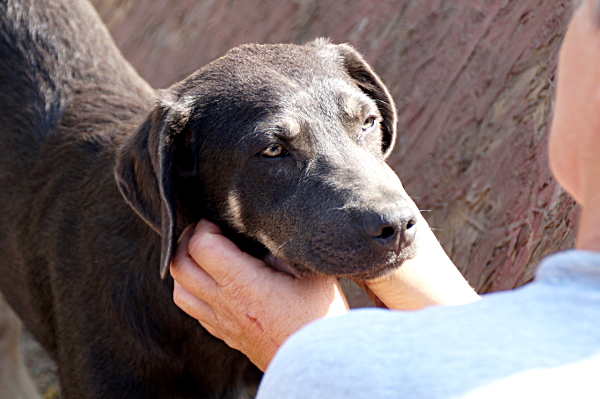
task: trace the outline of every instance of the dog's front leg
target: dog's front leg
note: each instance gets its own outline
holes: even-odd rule
[[[0,293],[0,399],[41,399],[25,367],[19,352],[19,338],[21,330],[21,322],[17,316],[7,304]]]

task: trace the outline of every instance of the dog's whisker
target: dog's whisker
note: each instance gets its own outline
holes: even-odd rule
[[[294,240],[293,237],[285,241],[280,245],[278,246],[277,250],[280,251],[284,248],[283,247],[289,244]]]

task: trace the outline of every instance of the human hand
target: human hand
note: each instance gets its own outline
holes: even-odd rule
[[[418,250],[416,258],[404,261],[402,265],[390,273],[375,279],[364,282],[358,282],[360,286],[368,292],[376,304],[378,299],[390,309],[403,310],[413,310],[433,305],[453,305],[474,302],[480,298],[463,277],[448,257],[423,217],[419,214],[418,224]]]
[[[310,276],[299,278],[274,270],[261,261],[243,252],[222,234],[219,226],[202,219],[196,226],[189,226],[182,235],[171,264],[171,274],[175,280],[174,301],[180,308],[193,317],[214,336],[221,339],[231,347],[240,350],[257,366],[264,371],[280,345],[294,332],[304,325],[316,319],[347,313],[348,306],[337,279],[332,277]]]

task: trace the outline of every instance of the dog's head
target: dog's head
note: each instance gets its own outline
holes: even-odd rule
[[[184,80],[161,92],[155,108],[135,134],[122,147],[118,155],[116,174],[119,186],[128,203],[162,236],[162,255],[161,274],[165,275],[177,237],[186,225],[205,217],[223,226],[238,243],[251,243],[247,248],[257,256],[264,256],[293,274],[317,273],[363,279],[378,276],[413,255],[418,211],[385,161],[395,142],[396,113],[393,101],[384,85],[358,53],[349,45],[333,45],[323,39],[304,45],[249,45],[238,47]]]

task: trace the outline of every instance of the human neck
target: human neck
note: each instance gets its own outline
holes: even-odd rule
[[[580,215],[576,246],[577,249],[596,251],[600,251],[600,193],[598,194],[586,199]]]

